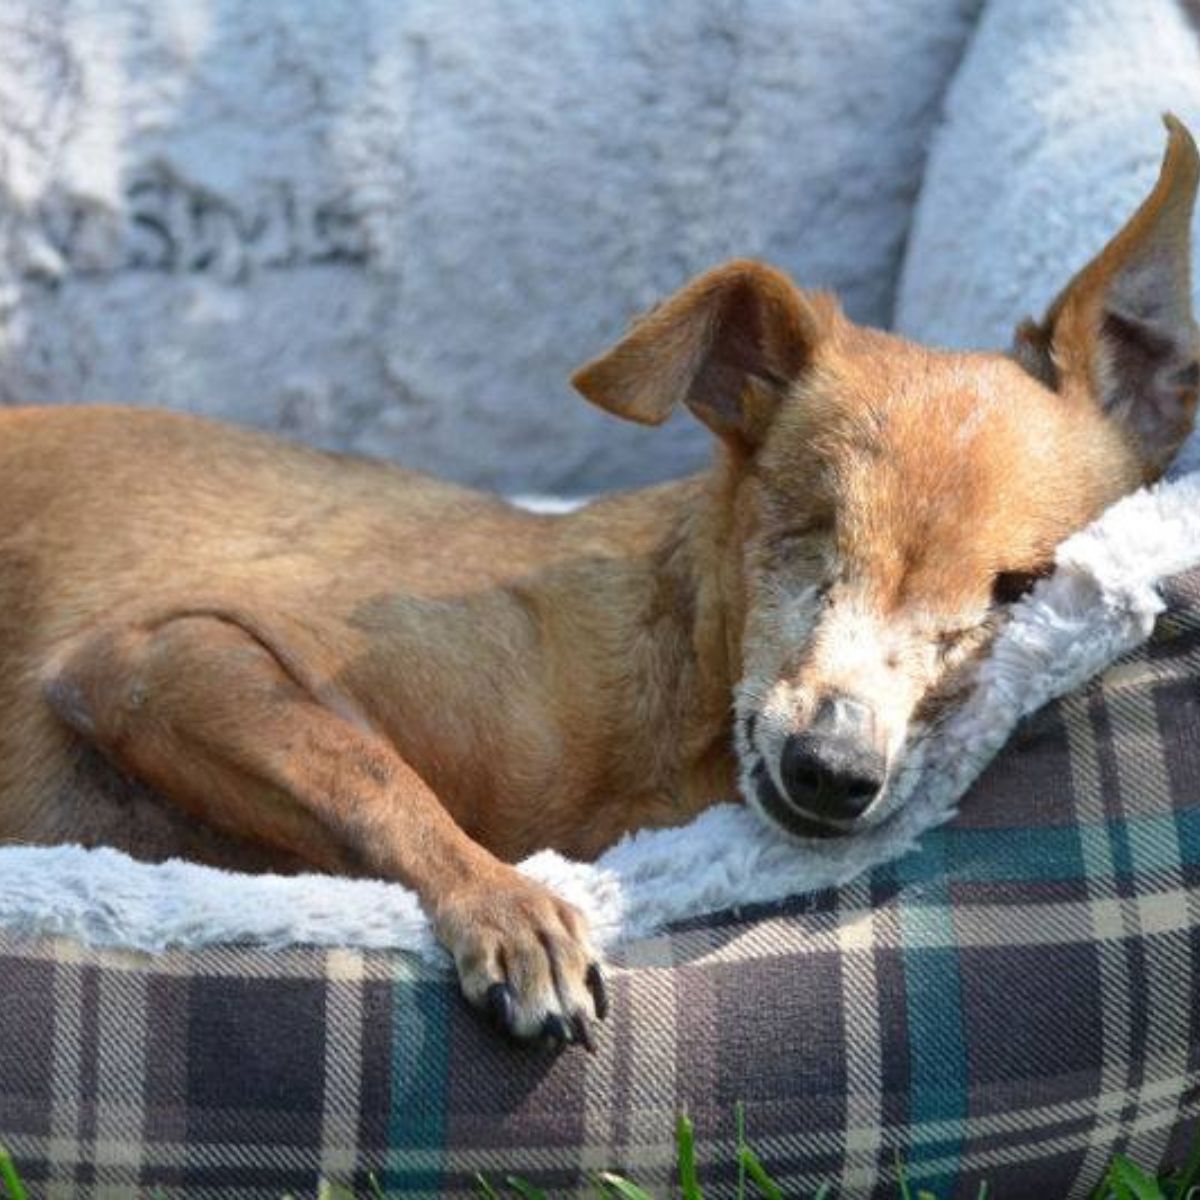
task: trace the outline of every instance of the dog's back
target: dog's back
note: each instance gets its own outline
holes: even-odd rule
[[[557,834],[503,817],[507,776],[534,777],[547,803],[571,790],[574,767],[560,765],[559,714],[607,701],[595,678],[624,673],[622,623],[654,603],[650,549],[661,544],[683,497],[695,498],[690,481],[605,501],[571,517],[547,517],[520,510],[502,500],[373,460],[319,452],[213,422],[152,410],[97,407],[0,410],[0,744],[0,840],[110,844],[151,859],[179,855],[237,865],[286,867],[286,856],[237,844],[159,801],[76,736],[47,701],[45,687],[67,647],[112,615],[205,612],[231,615],[318,682],[349,696],[451,794],[489,795],[496,805],[494,840],[519,852],[533,840],[578,838],[570,811]],[[662,737],[653,727],[630,731],[582,716],[561,718],[582,744],[592,723],[624,747],[621,758],[600,747],[572,754],[578,762],[609,759],[639,775],[637,740]],[[446,745],[461,735],[449,712],[495,743],[487,753],[452,754]],[[612,626],[603,614],[584,632],[576,595],[600,600],[608,589],[614,593]],[[542,662],[560,662],[549,691]],[[505,765],[512,744],[522,764]],[[534,602],[533,591],[562,600]]]
[[[158,802],[143,786],[121,774],[56,720],[42,693],[47,666],[62,645],[115,611],[170,606],[184,596],[190,605],[252,604],[255,594],[266,594],[268,610],[282,617],[326,612],[385,578],[390,586],[437,591],[482,585],[500,566],[496,554],[478,552],[502,531],[506,538],[538,520],[478,494],[370,460],[323,454],[232,427],[150,409],[65,408],[0,410],[0,724],[0,840],[79,841],[117,845],[149,858],[176,854],[247,865],[280,865],[279,856],[238,845]]]

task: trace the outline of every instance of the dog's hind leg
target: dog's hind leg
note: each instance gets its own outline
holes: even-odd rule
[[[62,720],[126,772],[152,787],[164,799],[222,830],[293,855],[323,871],[371,873],[415,888],[440,938],[455,958],[464,992],[503,1029],[518,1036],[591,1043],[588,1016],[603,1016],[603,987],[582,914],[471,841],[413,769],[349,702],[318,695],[260,637],[221,615],[188,615],[112,627],[83,637],[58,658],[45,681],[45,694]]]

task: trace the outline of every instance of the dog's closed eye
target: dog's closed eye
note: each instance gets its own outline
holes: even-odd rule
[[[993,603],[1001,605],[1014,603],[1030,592],[1036,583],[1050,573],[1051,569],[1049,566],[1030,570],[1004,571],[997,573],[992,583],[992,597]]]

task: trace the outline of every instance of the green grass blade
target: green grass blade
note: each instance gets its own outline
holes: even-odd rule
[[[746,1168],[742,1153],[747,1146],[745,1130],[745,1103],[739,1100],[735,1105],[735,1116],[737,1171],[737,1187],[736,1196],[737,1200],[745,1200],[746,1192]]]
[[[899,1150],[894,1153],[894,1160],[897,1179],[897,1184],[900,1190],[901,1200],[913,1200],[908,1182],[907,1175]]]
[[[746,1182],[748,1175],[761,1193],[770,1200],[782,1200],[782,1191],[771,1177],[749,1144],[745,1132],[745,1106],[739,1101],[735,1108],[737,1136],[738,1200],[745,1200]],[[825,1184],[814,1200],[820,1200],[828,1194],[830,1185]]]
[[[501,1200],[500,1195],[487,1179],[480,1173],[477,1172],[474,1177],[477,1189],[487,1200]]]
[[[978,1191],[977,1200],[989,1200],[990,1192],[990,1186],[986,1180],[981,1182]]]
[[[655,1200],[650,1194],[618,1175],[604,1171],[597,1178],[602,1187],[614,1193],[623,1200]]]
[[[1113,1186],[1111,1175],[1111,1170],[1106,1170],[1104,1175],[1094,1190],[1089,1196],[1089,1200],[1114,1200]]]
[[[17,1173],[15,1165],[9,1153],[0,1147],[0,1179],[9,1200],[28,1200],[28,1195]]]
[[[376,1200],[386,1200],[386,1195],[375,1173],[370,1171],[367,1176],[369,1194]],[[482,1178],[477,1175],[477,1179]]]
[[[742,1148],[738,1157],[743,1161],[750,1178],[759,1190],[761,1194],[769,1200],[783,1200],[783,1192],[768,1173],[755,1153],[748,1146]]]
[[[1110,1177],[1125,1190],[1131,1200],[1164,1200],[1163,1194],[1159,1188],[1157,1182],[1126,1156],[1118,1155],[1113,1158],[1110,1167]]]
[[[1170,1200],[1188,1200],[1192,1189],[1200,1182],[1200,1132],[1198,1132],[1182,1169],[1173,1185]]]
[[[813,1200],[831,1200],[833,1195],[832,1184],[827,1181],[820,1188],[813,1198]]]
[[[526,1200],[549,1200],[547,1194],[522,1178],[510,1175],[505,1178],[506,1184]]]
[[[679,1178],[684,1200],[703,1200],[703,1194],[698,1182],[695,1157],[694,1129],[689,1117],[685,1113],[681,1113],[678,1118],[676,1128],[677,1161]]]

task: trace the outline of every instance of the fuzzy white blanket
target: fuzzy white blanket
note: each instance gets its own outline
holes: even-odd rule
[[[1200,561],[1200,472],[1128,497],[1060,548],[1057,572],[1020,603],[968,701],[921,756],[910,800],[891,823],[845,843],[801,843],[785,839],[740,805],[721,803],[680,829],[639,832],[622,840],[593,864],[574,863],[553,852],[539,853],[520,869],[555,888],[589,915],[601,946],[648,934],[668,922],[844,883],[868,868],[912,850],[921,832],[951,817],[962,794],[1025,714],[1080,683],[1148,635],[1162,606],[1155,583]],[[137,863],[117,851],[14,846],[0,851],[0,926],[23,932],[69,934],[91,944],[155,950],[242,941],[276,947],[300,943],[414,950],[437,962],[440,955],[412,892],[398,885],[312,876],[283,877],[236,874],[176,861],[158,866]]]

